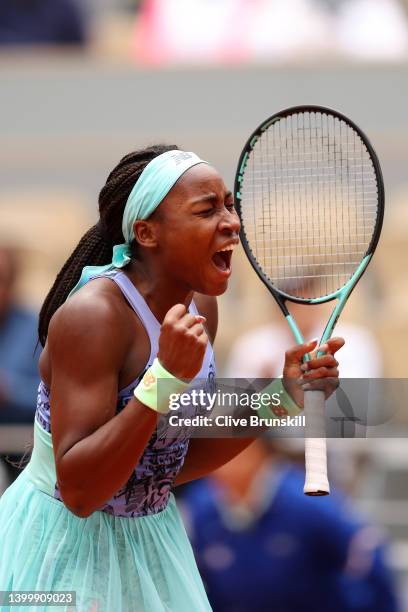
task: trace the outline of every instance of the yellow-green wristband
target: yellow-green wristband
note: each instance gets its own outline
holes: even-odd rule
[[[182,393],[188,388],[189,384],[175,377],[163,367],[156,357],[152,365],[145,373],[141,381],[135,389],[134,394],[135,398],[148,407],[161,414],[167,414],[169,411],[169,399],[172,394],[178,394]],[[161,384],[160,394],[159,395],[158,388],[159,380]]]
[[[257,413],[260,418],[283,418],[287,416],[294,417],[298,416],[303,411],[301,409],[287,392],[280,377],[268,385],[262,392],[271,395],[278,394],[280,398],[280,402],[278,406],[270,405],[261,405],[261,406]]]

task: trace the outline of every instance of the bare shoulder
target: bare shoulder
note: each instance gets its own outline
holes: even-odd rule
[[[213,343],[215,339],[217,331],[218,325],[218,308],[217,301],[216,297],[197,293],[194,293],[194,301],[197,307],[198,311],[201,315],[206,317],[207,321],[207,331],[209,335],[210,341]]]
[[[68,353],[75,347],[75,353],[82,351],[96,353],[100,350],[110,350],[112,358],[122,356],[126,350],[129,339],[128,331],[130,323],[129,312],[119,288],[111,281],[107,279],[96,279],[75,294],[60,307],[51,319],[48,334],[48,350],[52,353],[61,349]]]

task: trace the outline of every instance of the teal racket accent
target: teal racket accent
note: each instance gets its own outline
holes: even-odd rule
[[[351,279],[339,290],[328,296],[323,299],[319,298],[309,300],[311,305],[316,305],[329,300],[337,299],[339,300],[332,313],[321,337],[320,344],[324,344],[332,335],[334,328],[345,305],[350,294],[371,260],[372,254],[365,256]],[[303,336],[292,316],[289,314],[285,317],[297,343],[302,344],[304,340]],[[308,354],[305,359],[309,359]]]
[[[319,106],[298,106],[277,113],[266,120],[251,134],[240,156],[235,179],[236,208],[241,220],[241,241],[249,261],[280,307],[297,343],[303,343],[303,336],[287,306],[290,301],[308,306],[338,300],[322,333],[320,344],[324,344],[331,336],[338,319],[351,293],[369,264],[379,239],[384,215],[384,186],[380,165],[373,148],[364,133],[349,119],[337,111]],[[307,391],[304,396],[306,423],[306,493],[315,495],[326,494],[329,490],[325,455],[324,422],[324,397],[321,391]]]

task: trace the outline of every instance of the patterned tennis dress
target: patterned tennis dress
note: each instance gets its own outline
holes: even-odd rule
[[[169,436],[160,426],[152,436],[139,462],[128,481],[104,506],[87,518],[79,518],[68,510],[62,502],[56,479],[52,442],[49,389],[40,382],[34,428],[34,447],[29,464],[0,499],[0,591],[75,591],[76,607],[70,601],[70,595],[61,596],[65,605],[53,609],[45,604],[21,607],[21,611],[65,610],[71,612],[197,612],[211,610],[209,605],[187,536],[171,491],[173,483],[184,462],[189,442],[188,435]],[[125,298],[141,320],[149,336],[151,349],[145,369],[151,365],[157,354],[160,325],[135,287],[122,272],[115,271],[104,274],[118,285]],[[212,348],[209,343],[198,379],[211,382],[216,374]],[[116,412],[121,411],[131,398],[141,377],[119,392]],[[21,606],[2,606],[1,611],[14,612]],[[196,307],[192,302],[190,312],[197,315]]]

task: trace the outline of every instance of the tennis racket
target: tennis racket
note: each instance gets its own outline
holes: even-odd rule
[[[320,340],[321,346],[329,339],[348,298],[370,262],[380,236],[384,207],[384,187],[380,165],[374,150],[364,133],[348,118],[336,111],[318,106],[297,106],[275,114],[260,125],[249,138],[240,156],[235,181],[236,208],[241,220],[241,241],[251,264],[278,304],[297,342],[304,343],[301,332],[287,307],[287,302],[311,305],[337,300]],[[324,398],[324,391],[311,390],[304,393],[306,478],[304,492],[310,495],[327,495],[330,490],[327,474]]]

